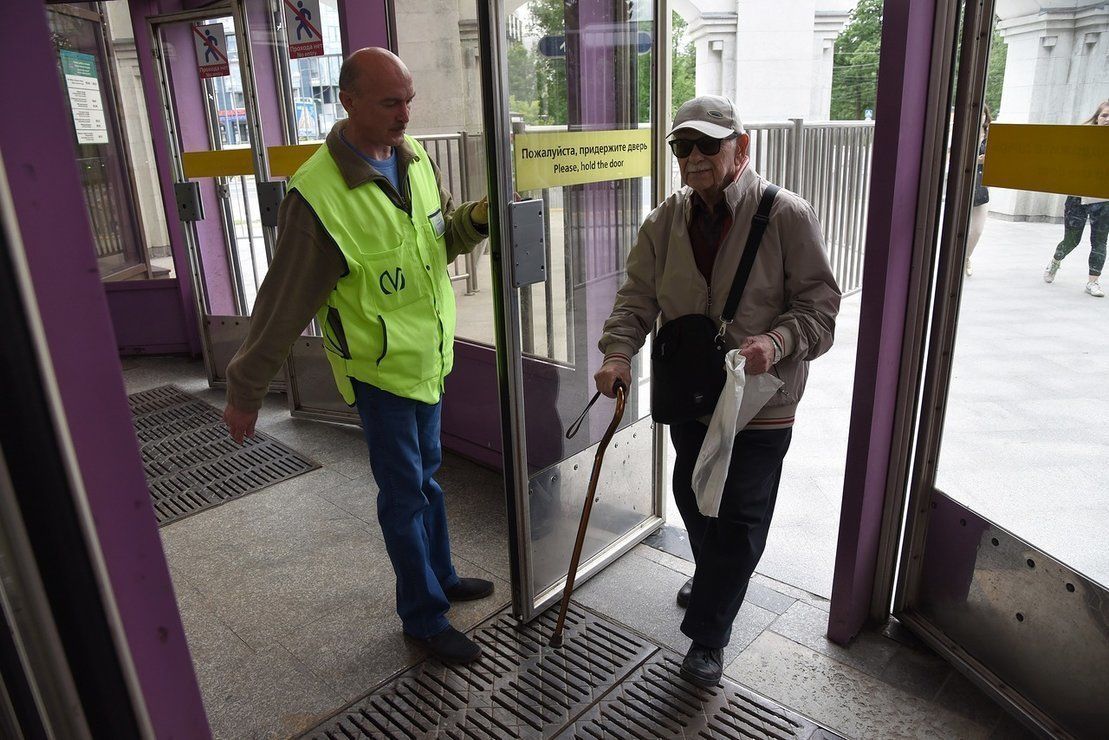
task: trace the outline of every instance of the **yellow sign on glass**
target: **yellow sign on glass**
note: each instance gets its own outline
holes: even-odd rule
[[[1109,157],[1109,126],[1081,125],[1004,124],[993,123],[989,128],[982,183],[988,186],[1080,196],[1109,198],[1109,178],[1106,174]]]
[[[541,132],[517,134],[514,139],[514,150],[516,189],[521,192],[573,185],[650,176],[650,129],[565,132]]]

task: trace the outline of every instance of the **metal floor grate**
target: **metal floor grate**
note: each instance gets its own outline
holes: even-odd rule
[[[359,738],[413,739],[430,736],[458,740],[499,740],[503,738],[549,738],[593,704],[656,649],[653,644],[577,607],[571,607],[567,616],[564,647],[556,651],[545,644],[553,628],[555,615],[550,611],[519,630],[510,614],[496,615],[470,634],[485,649],[483,659],[469,666],[448,666],[429,660],[404,673],[306,735],[319,740],[352,740]]]
[[[679,672],[682,656],[667,650],[656,654],[559,736],[559,740],[654,740],[658,738],[697,738],[707,740],[779,740],[833,738],[838,737],[812,722],[747,690],[726,678],[716,689],[703,689],[682,679]]]
[[[303,736],[315,740],[414,740],[418,738],[448,738],[452,740],[499,740],[503,738],[557,738],[653,740],[657,738],[768,738],[772,740],[837,737],[812,722],[760,698],[729,681],[714,691],[703,690],[679,678],[680,657],[605,619],[572,604],[568,613],[564,647],[557,650],[546,647],[557,614],[554,608],[520,630],[508,613],[492,617],[469,634],[484,647],[484,658],[470,666],[446,666],[430,659],[390,680]]]
[[[319,467],[315,462],[261,432],[240,446],[229,437],[221,412],[207,403],[170,384],[130,395],[129,403],[149,488],[159,525],[164,525]]]

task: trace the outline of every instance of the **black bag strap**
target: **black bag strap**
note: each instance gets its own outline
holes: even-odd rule
[[[770,213],[777,194],[780,189],[777,185],[769,184],[762,196],[752,222],[742,256],[731,289],[720,318],[721,322],[720,335],[722,336],[728,324],[732,323],[749,276],[763,236],[770,219]]]

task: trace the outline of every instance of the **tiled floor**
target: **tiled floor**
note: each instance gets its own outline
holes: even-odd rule
[[[268,397],[258,427],[322,463],[321,469],[162,528],[161,532],[213,733],[220,738],[278,738],[294,736],[363,694],[395,672],[420,660],[421,652],[402,639],[393,609],[393,580],[374,512],[374,486],[358,429],[289,419],[281,396]],[[864,633],[849,650],[831,644],[823,638],[828,602],[823,596],[756,574],[726,655],[728,676],[851,737],[1019,737],[1021,732],[999,709],[938,658],[874,633]],[[449,618],[464,630],[509,604],[506,524],[500,476],[449,454],[439,477],[448,498],[453,551],[460,572],[492,578],[498,584],[495,598],[453,609]],[[693,569],[689,561],[643,544],[579,589],[580,602],[682,653],[686,648],[673,595]],[[183,359],[127,360],[124,377],[130,393],[170,382],[221,406],[223,392],[207,388],[201,364]]]

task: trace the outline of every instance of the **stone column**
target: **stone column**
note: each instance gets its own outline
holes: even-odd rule
[[[483,116],[481,90],[479,32],[477,18],[461,18],[458,23],[458,28],[461,50],[461,70],[463,94],[462,107],[462,130],[471,133],[481,132],[483,128]]]
[[[821,121],[829,120],[831,99],[835,40],[842,31],[850,15],[850,11],[836,10],[816,10],[814,18],[813,49],[810,100],[810,104],[807,119]]]
[[[1075,2],[1064,3],[1068,7],[1042,7],[1039,13],[1025,15],[1007,14],[1014,2],[999,2],[998,7],[998,29],[1008,48],[1000,111],[994,112],[997,120],[1007,123],[1079,123],[1091,114],[1099,102],[1107,97],[1106,81],[1109,77],[1109,6],[1075,9]],[[1061,222],[1063,195],[993,188],[991,192],[990,211],[996,215],[1014,220]]]
[[[408,130],[417,134],[444,134],[455,133],[464,119],[463,106],[466,95],[464,69],[460,62],[462,51],[459,36],[459,5],[457,0],[429,0],[419,4],[395,3],[399,54],[413,74],[417,96]]]
[[[737,13],[716,13],[705,13],[689,25],[689,39],[696,49],[695,95],[722,95],[736,100]]]
[[[743,118],[753,121],[783,121],[793,117],[804,117],[810,110],[812,95],[812,50],[816,5],[815,0],[796,0],[786,3],[769,0],[738,0],[737,57],[737,104]]]

